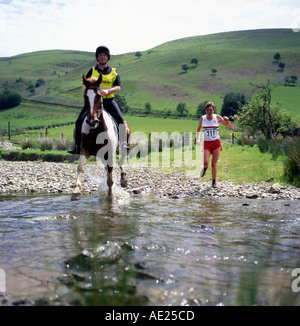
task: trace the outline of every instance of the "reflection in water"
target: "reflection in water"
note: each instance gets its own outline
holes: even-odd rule
[[[0,297],[0,304],[102,305],[300,305],[299,293],[292,291],[292,270],[300,267],[300,215],[297,201],[280,201],[228,199],[218,200],[205,198],[163,199],[147,197],[132,197],[120,190],[113,198],[90,196],[84,196],[80,202],[70,202],[70,196],[39,195],[35,196],[0,196],[1,245],[0,266],[6,273],[6,294]]]

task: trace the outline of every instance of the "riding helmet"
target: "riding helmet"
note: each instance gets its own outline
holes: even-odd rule
[[[96,59],[99,54],[100,53],[104,53],[108,55],[108,61],[110,58],[110,53],[109,49],[105,46],[99,46],[96,50],[95,55]]]

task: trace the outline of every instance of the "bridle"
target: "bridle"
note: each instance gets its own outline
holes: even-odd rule
[[[87,96],[87,91],[89,90],[93,90],[96,95],[100,96],[101,103],[100,104],[100,108],[98,108],[97,117],[97,119],[99,119],[100,115],[103,110],[103,97],[100,92],[100,87],[88,87],[85,89],[84,96]],[[99,120],[94,120],[93,115],[92,118],[92,122],[88,119],[87,118],[86,123],[90,125],[92,127],[96,128],[96,126],[99,121]]]

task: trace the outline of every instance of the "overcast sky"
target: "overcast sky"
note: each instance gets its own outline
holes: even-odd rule
[[[113,54],[119,54],[147,50],[166,42],[173,40],[191,36],[202,35],[228,31],[268,28],[290,28],[297,32],[300,27],[300,0],[294,0],[180,0],[19,0],[0,0],[0,57],[9,56],[41,50],[60,49],[81,50],[94,52],[97,46],[102,45],[108,46]]]

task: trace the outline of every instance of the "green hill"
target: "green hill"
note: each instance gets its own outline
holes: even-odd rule
[[[139,58],[132,53],[113,56],[109,64],[117,68],[122,80],[122,90],[120,94],[124,96],[131,109],[135,111],[144,111],[146,101],[151,104],[152,112],[163,114],[167,109],[175,112],[178,102],[185,102],[190,114],[195,114],[198,104],[206,100],[213,100],[217,106],[217,110],[221,109],[223,96],[228,92],[242,92],[250,98],[252,90],[248,83],[263,83],[269,79],[273,83],[282,83],[273,90],[273,100],[281,102],[284,109],[294,114],[296,119],[300,124],[300,33],[295,33],[290,29],[270,29],[264,30],[240,31],[185,38],[163,44],[144,52]],[[7,88],[18,92],[27,100],[60,105],[51,105],[46,107],[46,112],[60,110],[61,105],[66,105],[65,110],[64,121],[75,121],[74,115],[80,110],[83,102],[82,95],[81,72],[87,73],[90,67],[96,64],[93,53],[76,51],[51,50],[24,54],[8,58],[0,58],[0,92]],[[10,111],[26,109],[23,114],[23,119],[30,110],[29,105],[41,105],[28,102],[21,104],[18,108],[0,111],[0,116],[4,117]],[[298,78],[298,83],[296,87],[284,86],[284,77],[296,74]],[[30,81],[34,84],[40,78],[45,79],[45,84],[35,89],[35,94],[31,94],[27,89]],[[278,72],[276,63],[272,57],[278,52],[282,55],[280,60],[286,64],[283,72]],[[181,69],[181,64],[187,64],[189,68],[186,73]],[[191,58],[198,58],[198,65],[191,64]],[[217,69],[217,74],[211,75],[211,68]]]

